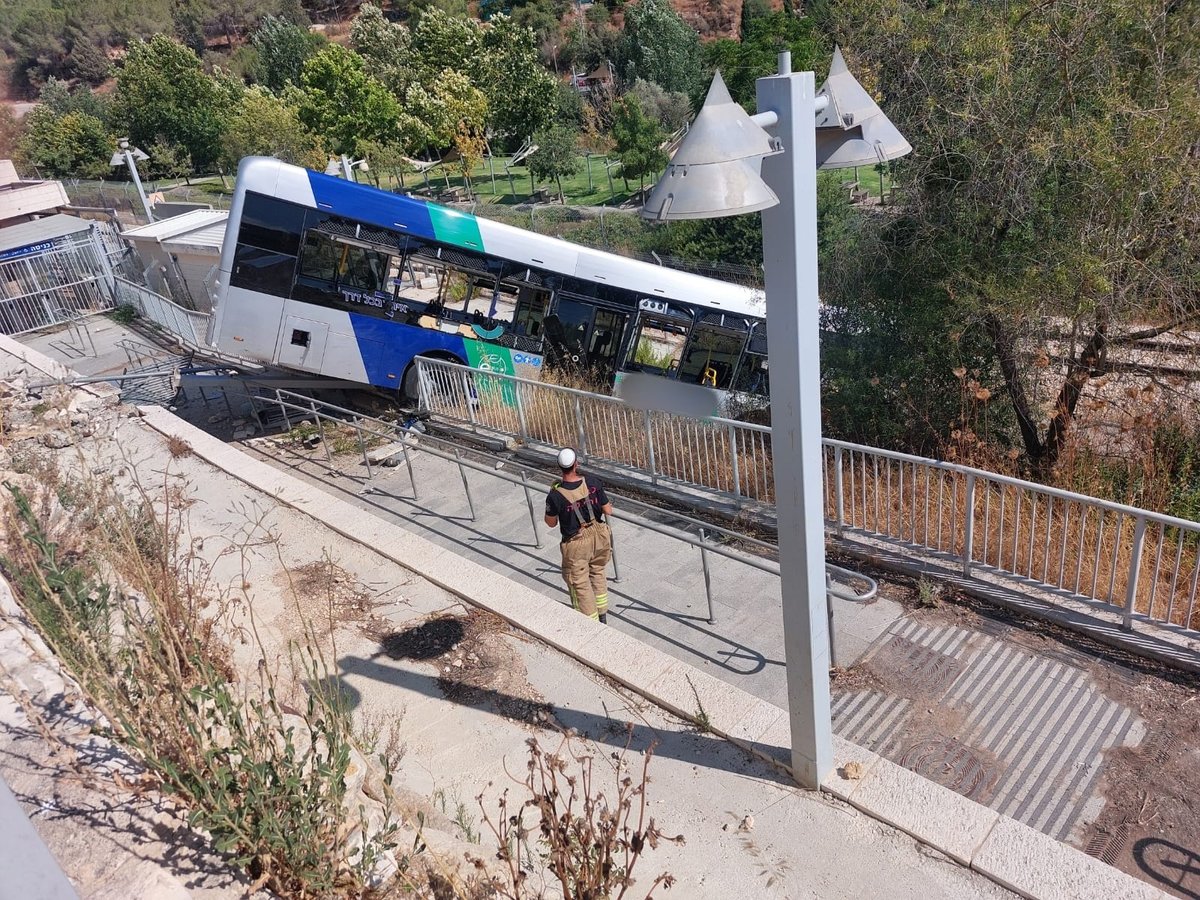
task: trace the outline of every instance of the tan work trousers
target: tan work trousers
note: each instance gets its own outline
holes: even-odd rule
[[[607,601],[606,568],[611,558],[611,534],[607,523],[596,523],[580,532],[571,540],[561,545],[563,577],[568,587],[573,608],[595,620],[602,614],[606,613]]]

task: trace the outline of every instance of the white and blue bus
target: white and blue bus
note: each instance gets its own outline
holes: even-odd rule
[[[241,162],[221,255],[210,342],[222,352],[291,370],[416,394],[415,356],[425,356],[535,379],[544,363],[573,365],[611,381],[625,372],[648,372],[725,391],[767,394],[766,342],[763,292],[575,245],[404,195],[393,194],[259,156]]]

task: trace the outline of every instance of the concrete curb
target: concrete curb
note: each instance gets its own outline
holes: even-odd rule
[[[200,458],[246,484],[307,515],[346,538],[362,544],[473,605],[496,614],[518,628],[686,720],[695,722],[701,708],[713,733],[788,771],[790,722],[782,710],[614,629],[601,629],[565,606],[391,523],[367,515],[347,501],[331,496],[222,442],[159,407],[141,407],[145,423],[162,435],[186,441]],[[1168,896],[1152,886],[855,745],[834,738],[835,771],[822,783],[822,790],[895,827],[1017,893],[1030,898],[1156,898]]]

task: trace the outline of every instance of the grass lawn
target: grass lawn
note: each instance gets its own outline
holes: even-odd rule
[[[484,161],[473,169],[471,178],[478,203],[510,205],[557,201],[558,192],[553,180],[532,184],[528,167],[520,164],[512,167],[510,176],[505,167],[509,157],[499,157],[490,162]],[[561,180],[567,206],[618,206],[632,199],[640,189],[637,181],[630,181],[627,188],[615,159],[597,155],[590,158],[590,177],[588,159],[580,155],[578,172]],[[220,208],[227,207],[234,183],[233,176],[196,176],[190,186],[182,182],[147,183],[147,194],[159,189],[171,200],[210,203]],[[452,167],[438,166],[425,176],[412,172],[403,173],[404,189],[436,199],[449,189],[457,189],[463,200],[467,199],[463,177]],[[85,197],[133,197],[132,185],[122,181],[98,182],[67,180],[68,193],[76,192]],[[882,188],[890,190],[894,182],[873,167],[864,166],[854,170],[843,170],[837,174],[843,182],[858,182],[859,189],[878,198]],[[401,188],[401,178],[389,170],[362,172],[356,168],[353,173],[359,182],[373,185],[377,176],[381,187],[392,190]],[[654,179],[647,178],[646,187],[652,186]]]

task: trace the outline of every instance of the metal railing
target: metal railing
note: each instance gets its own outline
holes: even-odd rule
[[[1198,626],[1197,593],[1200,580],[1200,524],[973,468],[827,439],[823,443],[825,517],[838,536],[865,535],[908,552],[915,548],[955,563],[968,578],[980,569],[1021,591],[1036,589],[1118,613],[1124,629],[1132,630],[1136,620],[1194,633]],[[632,409],[616,398],[428,359],[418,359],[422,406],[434,415],[547,448],[576,446],[581,456],[720,495],[739,504],[773,502],[770,428],[718,418],[698,419]]]
[[[647,474],[654,481],[662,479],[700,486],[739,501],[770,501],[773,497],[770,450],[770,428],[726,419],[703,419],[633,409],[617,398],[471,368],[439,360],[417,358],[421,406],[436,415],[521,439],[525,443],[548,448],[574,445],[584,458],[591,457]]]
[[[166,330],[190,350],[206,350],[206,336],[210,316],[206,313],[186,309],[148,288],[134,283],[118,276],[114,280],[116,298],[119,304],[133,306],[140,315]]]
[[[1190,521],[971,468],[827,439],[824,443],[826,517],[840,536],[850,530],[953,560],[966,577],[981,569],[1022,586],[1033,586],[1119,612],[1124,629],[1132,630],[1135,619],[1196,631],[1197,582],[1200,577],[1200,523]]]
[[[372,445],[390,445],[391,455],[402,454],[406,466],[414,502],[419,500],[419,490],[412,463],[412,453],[421,452],[453,463],[458,467],[472,522],[477,520],[468,471],[478,472],[522,488],[530,518],[536,548],[541,549],[543,524],[538,514],[541,502],[535,503],[532,490],[548,491],[550,484],[544,473],[505,461],[505,470],[471,460],[449,441],[422,433],[419,444],[410,442],[408,434],[394,424],[301,394],[277,388],[258,390],[253,399],[279,408],[283,424],[289,431],[302,420],[314,422],[329,467],[335,468],[333,448],[337,443],[325,429],[348,428],[353,431],[352,447],[356,447],[365,468],[365,480],[372,483],[381,461],[371,462]],[[776,576],[780,574],[777,561],[728,548],[725,543],[736,543],[771,555],[777,552],[776,546],[748,535],[682,514],[667,511],[631,498],[621,497],[611,519],[631,520],[626,511],[641,513],[632,524],[699,549],[708,612],[707,623],[715,623],[709,564],[709,555],[729,559]],[[835,565],[826,565],[827,604],[830,621],[831,658],[837,656],[833,635],[833,598],[862,603],[874,599],[879,589],[875,579]],[[618,541],[612,536],[614,581],[620,581]],[[678,527],[660,524],[663,517],[669,517]],[[863,590],[854,590],[853,583],[862,584]]]

